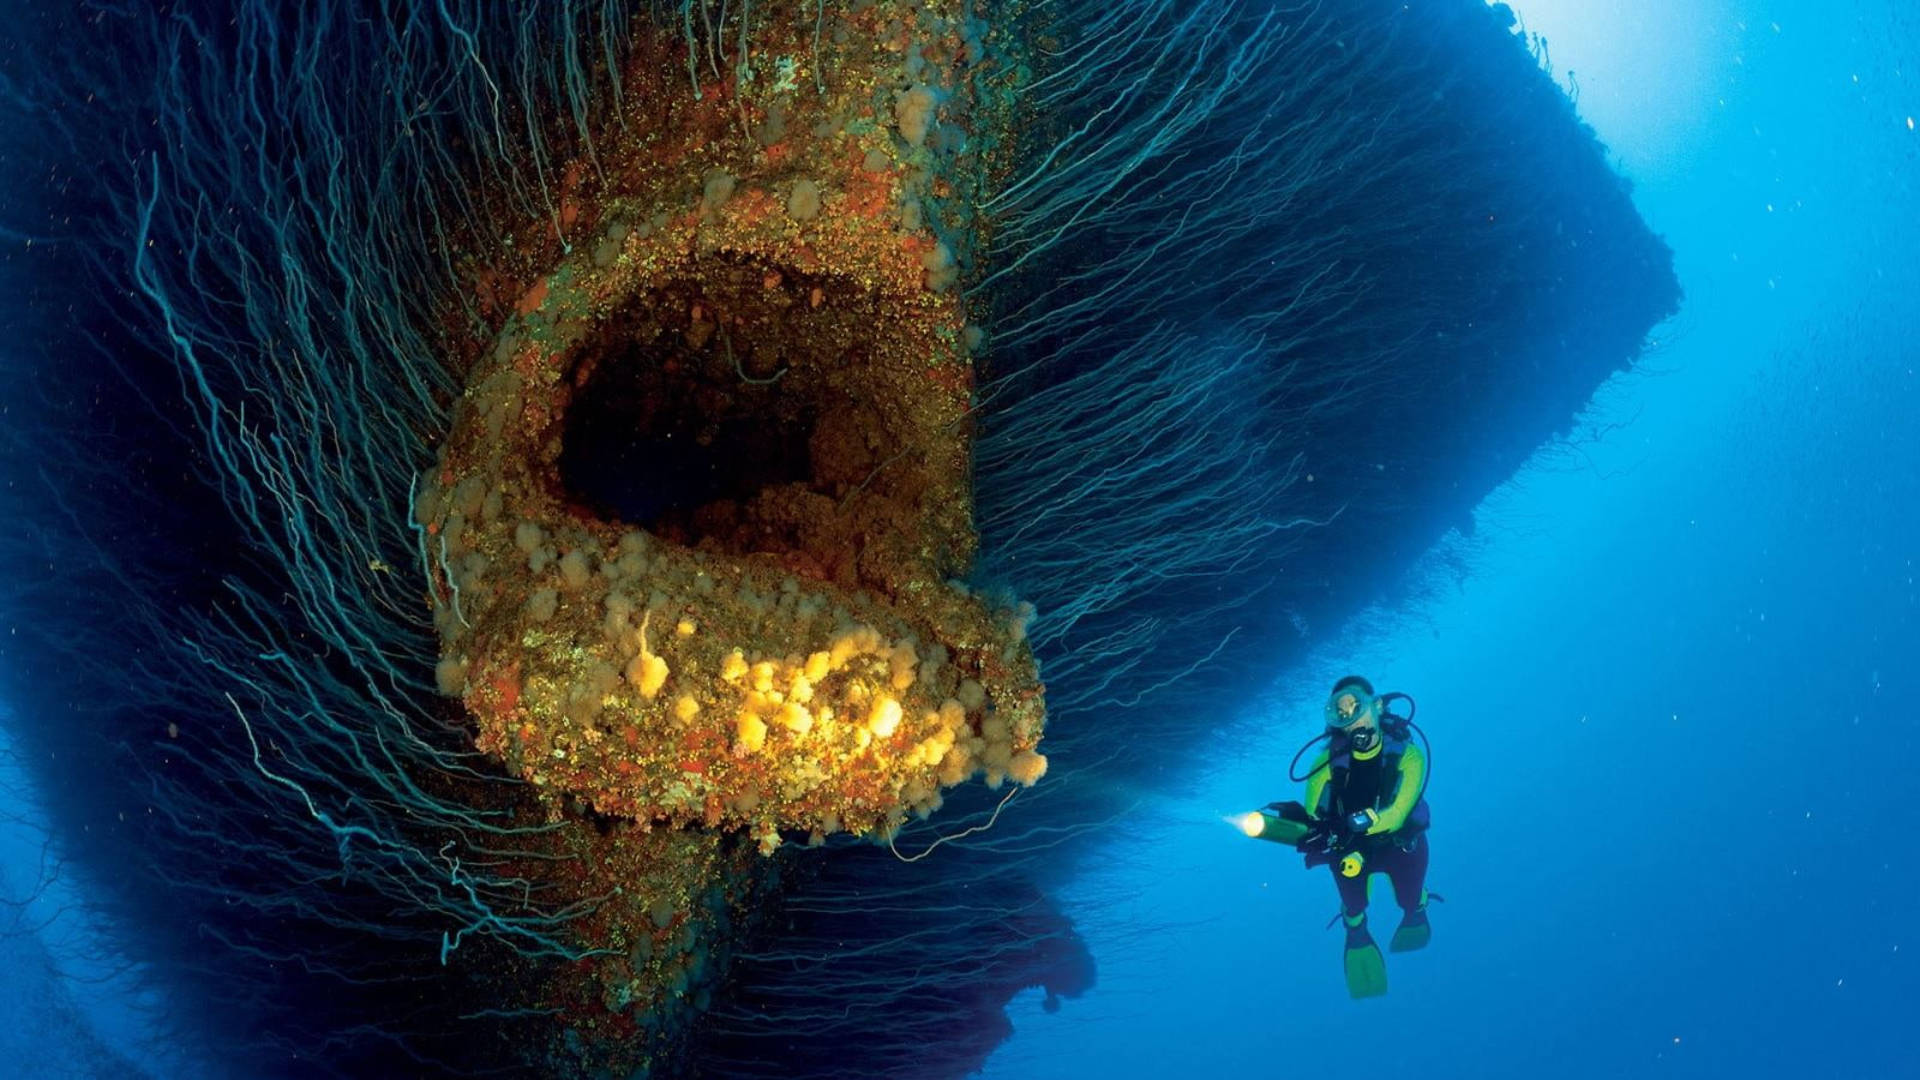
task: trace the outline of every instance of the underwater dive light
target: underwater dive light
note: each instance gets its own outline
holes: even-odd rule
[[[1312,824],[1263,810],[1250,812],[1230,819],[1246,836],[1294,846],[1309,833]]]

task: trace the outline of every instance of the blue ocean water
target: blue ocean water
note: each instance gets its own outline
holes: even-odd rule
[[[1566,439],[1546,447],[1381,602],[1310,633],[1310,661],[1273,672],[1271,685],[1220,686],[1217,731],[1175,796],[1145,790],[1113,821],[1062,899],[1100,964],[1096,989],[1051,1013],[1037,990],[1014,999],[1014,1035],[987,1064],[988,1077],[1155,1076],[1256,1077],[1353,1063],[1428,1076],[1906,1076],[1913,1066],[1904,1024],[1920,992],[1906,906],[1920,886],[1907,814],[1918,788],[1906,763],[1920,746],[1916,557],[1920,559],[1920,350],[1911,333],[1920,285],[1920,58],[1911,4],[1706,1],[1692,5],[1525,3],[1515,7],[1634,187],[1635,206],[1672,247],[1688,300],[1637,369],[1606,384]],[[1433,745],[1433,946],[1389,961],[1391,994],[1359,1003],[1344,997],[1331,881],[1283,848],[1244,840],[1226,819],[1295,792],[1285,773],[1294,749],[1312,735],[1327,686],[1350,670],[1415,696]],[[140,981],[88,966],[98,926],[41,857],[44,821],[20,805],[4,845],[10,961],[0,989],[0,1048],[30,1076],[121,1075],[123,1053],[162,1075],[201,1075],[139,1029]],[[1377,928],[1395,917],[1384,891],[1373,902]]]
[[[1635,188],[1635,205],[1672,246],[1688,298],[1639,369],[1605,385],[1569,438],[1544,450],[1475,513],[1476,536],[1412,577],[1399,601],[1361,612],[1306,668],[1281,673],[1275,695],[1223,693],[1219,708],[1242,721],[1215,742],[1186,799],[1151,799],[1113,825],[1105,865],[1079,882],[1076,912],[1101,964],[1100,991],[1051,1016],[1033,998],[986,1075],[997,1078],[1181,1075],[1253,1078],[1348,1066],[1427,1077],[1913,1076],[1910,1012],[1920,997],[1920,949],[1908,913],[1920,889],[1909,807],[1920,786],[1906,764],[1920,746],[1920,345],[1913,332],[1920,286],[1920,22],[1906,3],[1516,4]],[[1434,749],[1430,886],[1442,895],[1427,951],[1388,958],[1391,993],[1377,1001],[1345,999],[1332,882],[1285,849],[1242,839],[1223,818],[1298,793],[1285,774],[1295,748],[1315,733],[1326,688],[1350,670],[1414,695]],[[1377,937],[1398,918],[1382,881],[1370,905]]]

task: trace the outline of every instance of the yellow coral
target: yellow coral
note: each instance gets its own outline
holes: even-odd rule
[[[786,728],[796,734],[806,734],[813,726],[813,717],[805,707],[793,702],[788,702],[780,708],[779,719]]]
[[[627,668],[627,679],[636,687],[644,699],[651,700],[657,696],[669,674],[669,668],[663,658],[649,652],[642,652],[634,657]]]
[[[845,667],[849,661],[858,656],[882,652],[883,644],[878,631],[870,626],[863,625],[840,634],[832,643],[828,652],[828,665],[831,670],[839,670]]]
[[[1048,761],[1046,757],[1032,750],[1027,750],[1014,755],[1007,765],[1007,771],[1010,777],[1023,786],[1030,787],[1047,772]]]
[[[942,784],[950,786],[963,782],[972,771],[973,764],[970,752],[967,748],[956,744],[944,757],[940,763],[939,778]]]
[[[627,666],[627,679],[636,686],[643,698],[653,700],[658,694],[669,674],[668,666],[664,660],[649,650],[647,639],[647,629],[652,613],[650,608],[644,615],[638,631],[639,652]]]
[[[902,708],[898,701],[889,696],[882,695],[873,702],[867,721],[867,727],[875,737],[884,739],[892,736],[898,727],[902,717]]]
[[[894,648],[889,654],[890,684],[895,691],[903,691],[909,688],[918,678],[919,657],[911,644],[903,643]]]
[[[933,735],[919,742],[907,759],[909,767],[938,766],[953,747],[954,741],[952,733],[944,729],[939,729]]]
[[[763,748],[767,732],[767,726],[759,717],[749,712],[743,712],[738,718],[736,725],[737,746],[748,753],[757,752]]]

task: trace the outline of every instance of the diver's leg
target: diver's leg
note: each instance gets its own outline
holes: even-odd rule
[[[1339,871],[1339,867],[1337,862],[1330,867],[1342,903],[1342,914],[1350,919],[1363,919],[1368,903],[1368,891],[1367,882],[1370,875],[1366,874],[1351,878],[1343,876]]]
[[[1350,996],[1357,998],[1378,996],[1386,993],[1387,985],[1383,956],[1366,927],[1367,883],[1371,876],[1370,872],[1351,878],[1340,875],[1337,864],[1333,868],[1333,876],[1341,898],[1342,908],[1341,915],[1346,935],[1343,963]]]
[[[1426,834],[1421,834],[1410,850],[1390,848],[1386,854],[1384,869],[1388,874],[1394,888],[1396,903],[1408,914],[1425,907],[1426,900],[1424,884],[1429,862],[1429,850]]]
[[[1346,930],[1349,950],[1372,942],[1366,926],[1366,911],[1368,904],[1368,883],[1371,877],[1370,871],[1355,877],[1347,877],[1341,874],[1337,863],[1330,867],[1341,901],[1341,916]]]
[[[1393,847],[1387,852],[1383,867],[1393,885],[1396,901],[1403,913],[1401,922],[1390,942],[1390,951],[1398,952],[1411,951],[1424,947],[1430,940],[1431,930],[1426,913],[1427,895],[1424,884],[1429,860],[1428,838],[1422,833],[1409,851]]]

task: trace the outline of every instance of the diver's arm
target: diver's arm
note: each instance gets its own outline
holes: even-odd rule
[[[1376,835],[1395,831],[1403,825],[1421,797],[1426,769],[1424,753],[1418,744],[1410,742],[1402,753],[1399,764],[1400,780],[1395,796],[1390,804],[1373,815],[1374,821],[1366,830],[1366,835]]]
[[[1320,805],[1327,784],[1331,776],[1331,770],[1328,766],[1330,753],[1324,751],[1315,758],[1307,779],[1303,799],[1303,803],[1309,815],[1318,818],[1323,811]]]

